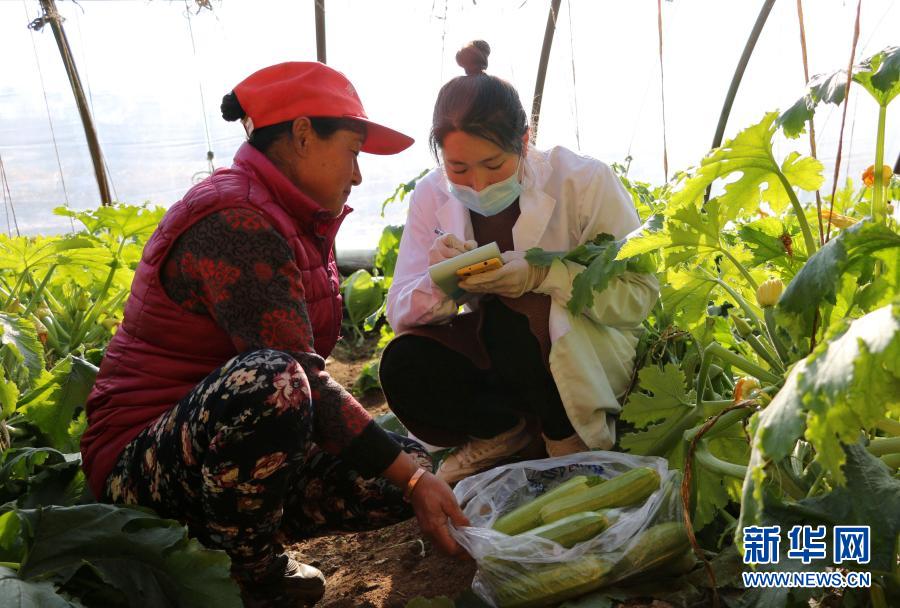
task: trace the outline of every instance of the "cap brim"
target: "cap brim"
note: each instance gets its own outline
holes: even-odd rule
[[[414,143],[414,139],[404,134],[369,120],[357,117],[352,117],[366,125],[367,129],[367,134],[366,139],[361,149],[363,152],[380,155],[389,155],[398,153],[404,151]]]

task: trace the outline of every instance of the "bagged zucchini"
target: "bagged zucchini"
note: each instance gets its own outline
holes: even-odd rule
[[[472,526],[450,530],[453,536],[475,559],[478,565],[472,590],[489,605],[501,608],[550,606],[672,562],[678,561],[689,547],[682,523],[678,472],[668,471],[666,459],[602,451],[593,451],[557,458],[520,462],[493,469],[463,480],[453,490]]]

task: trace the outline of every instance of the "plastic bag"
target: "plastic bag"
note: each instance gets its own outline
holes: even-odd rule
[[[454,492],[472,526],[451,529],[451,534],[479,564],[472,587],[481,599],[493,606],[547,606],[580,595],[648,569],[627,558],[637,551],[647,530],[684,532],[681,523],[680,478],[677,472],[670,471],[664,458],[639,456],[607,451],[591,451],[563,457],[520,462],[496,468],[464,479],[455,487]],[[660,487],[642,503],[628,508],[608,509],[611,525],[595,537],[567,548],[552,541],[527,532],[512,536],[494,530],[490,527],[502,515],[552,489],[576,475],[598,475],[608,479],[638,467],[652,467],[660,476]],[[667,526],[654,527],[667,522]]]

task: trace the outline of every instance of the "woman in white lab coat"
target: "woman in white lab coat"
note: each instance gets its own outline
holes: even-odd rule
[[[618,400],[630,381],[640,327],[659,295],[654,276],[627,272],[614,280],[578,316],[567,310],[572,283],[583,267],[570,261],[556,261],[547,269],[530,265],[523,256],[532,247],[565,252],[606,232],[619,240],[641,225],[631,199],[607,164],[560,147],[541,152],[529,146],[528,119],[515,90],[509,83],[484,73],[490,48],[482,41],[475,41],[457,53],[457,61],[467,72],[443,85],[436,102],[431,135],[432,148],[441,165],[420,181],[413,193],[387,306],[387,317],[398,336],[386,349],[381,362],[381,381],[390,407],[415,436],[436,446],[460,446],[442,464],[436,475],[451,483],[517,455],[532,440],[535,419],[540,425],[548,455],[559,456],[594,448],[609,449],[614,443]],[[461,281],[467,313],[459,314],[461,301],[451,300],[430,278],[427,267],[494,240],[501,247],[503,267]]]

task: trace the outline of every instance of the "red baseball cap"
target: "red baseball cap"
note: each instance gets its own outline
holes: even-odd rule
[[[249,133],[256,129],[301,117],[336,117],[353,119],[365,124],[367,129],[367,136],[361,150],[365,152],[384,155],[399,153],[415,143],[411,137],[369,120],[353,85],[343,74],[319,62],[286,62],[264,68],[252,74],[233,89],[249,120],[245,124]]]

